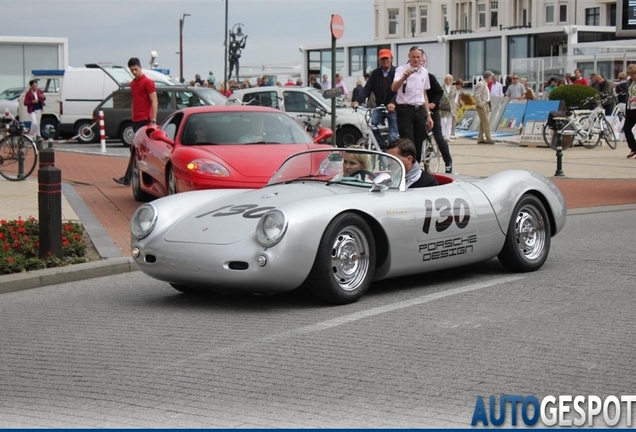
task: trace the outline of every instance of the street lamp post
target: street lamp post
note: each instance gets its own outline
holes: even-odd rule
[[[228,6],[229,0],[225,0],[225,19],[224,54],[224,66],[223,85],[223,89],[227,96],[228,84],[227,75],[228,53]]]
[[[186,17],[192,15],[184,13],[182,18],[179,21],[179,52],[180,74],[180,79],[182,83],[184,79],[183,70],[183,30],[184,22]]]

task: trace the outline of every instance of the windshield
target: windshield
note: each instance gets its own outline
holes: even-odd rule
[[[132,74],[127,69],[123,68],[105,68],[105,71],[115,79],[120,86],[125,83],[129,83],[133,78]]]
[[[208,105],[216,106],[221,105],[226,105],[228,100],[225,96],[221,94],[217,91],[213,89],[207,88],[201,88],[197,90],[198,95],[207,102]]]
[[[314,140],[293,119],[286,114],[279,112],[242,111],[222,111],[198,113],[188,116],[183,127],[182,140],[182,145],[221,144],[232,144],[236,145],[245,144],[312,144]]]
[[[310,180],[333,183],[337,183],[360,187],[369,187],[374,178],[383,173],[388,173],[391,177],[390,189],[399,189],[404,182],[403,165],[399,160],[385,153],[354,149],[344,150],[326,149],[299,153],[287,159],[267,184],[276,184],[294,181],[305,181]]]

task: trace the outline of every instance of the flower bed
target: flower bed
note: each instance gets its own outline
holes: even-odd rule
[[[80,224],[73,222],[64,222],[62,228],[62,243],[63,259],[58,258],[50,254],[43,259],[39,258],[39,223],[35,218],[29,217],[26,221],[20,218],[10,221],[0,220],[0,274],[9,274],[86,262],[85,256],[87,247],[83,228]]]

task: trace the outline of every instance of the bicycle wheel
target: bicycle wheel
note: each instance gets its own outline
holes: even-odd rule
[[[617,149],[617,144],[616,136],[614,130],[609,122],[605,116],[600,119],[600,131],[601,129],[600,135],[607,144],[611,149]]]
[[[439,169],[441,156],[438,148],[436,144],[434,144],[432,140],[429,139],[424,141],[424,167],[425,171],[430,173],[434,172],[437,173]]]
[[[542,134],[543,138],[543,139],[546,145],[551,148],[556,150],[556,140],[555,131],[551,128],[549,127],[547,123],[543,126]]]
[[[592,149],[599,145],[601,137],[600,128],[597,124],[598,119],[590,119],[588,114],[580,117],[580,124],[583,125],[583,128],[578,130],[575,136],[577,143],[581,145],[587,149]],[[592,123],[590,126],[590,121]]]
[[[18,136],[7,136],[0,141],[0,175],[6,179],[12,181],[17,181],[22,180],[29,176],[35,168],[37,163],[38,155],[37,147],[32,138],[26,135],[20,135]]]

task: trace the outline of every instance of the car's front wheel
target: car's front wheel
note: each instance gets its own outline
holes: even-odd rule
[[[314,297],[326,302],[339,305],[352,303],[358,301],[364,294],[373,280],[376,259],[374,238],[370,228],[362,217],[354,213],[342,213],[332,220],[323,234],[313,267],[307,279],[310,291]]]
[[[168,170],[167,175],[167,194],[170,195],[174,195],[178,193],[177,186],[177,182],[176,178],[174,174],[174,170],[172,166],[170,166],[166,169]]]
[[[536,196],[527,194],[522,196],[516,206],[510,221],[504,246],[498,256],[499,261],[509,270],[516,272],[525,272],[534,271],[540,268],[548,257],[551,241],[551,235],[550,222],[544,205]]]

